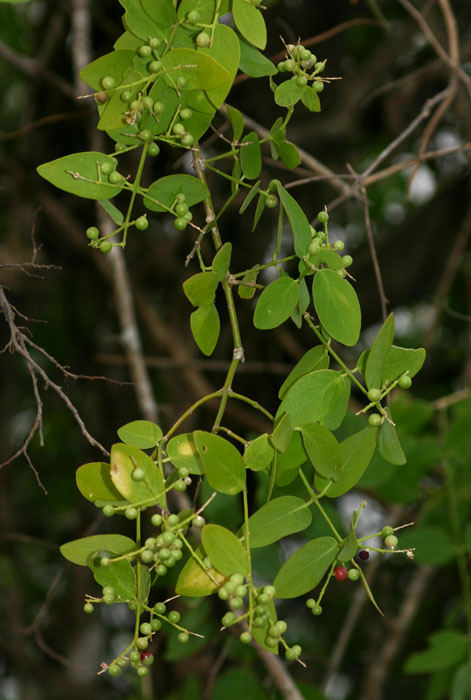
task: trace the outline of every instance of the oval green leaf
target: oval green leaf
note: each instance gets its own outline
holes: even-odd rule
[[[240,454],[233,444],[221,437],[204,431],[195,431],[193,435],[197,449],[203,463],[208,482],[214,490],[230,495],[235,495],[245,488],[246,478],[245,464]]]
[[[306,424],[302,428],[302,434],[305,450],[316,472],[327,479],[338,481],[340,472],[341,458],[340,446],[335,437],[327,428],[317,423],[311,422]]]
[[[316,312],[323,327],[333,338],[347,346],[352,346],[357,343],[361,328],[361,311],[359,301],[355,290],[347,280],[341,278],[335,271],[328,269],[322,269],[315,274],[313,284],[313,301]]]
[[[126,424],[119,429],[117,433],[122,442],[143,449],[151,449],[156,447],[162,436],[162,431],[160,427],[151,421],[143,420],[137,420]]]
[[[87,566],[91,555],[98,551],[109,551],[118,554],[124,554],[132,551],[135,547],[135,542],[129,538],[125,536],[117,534],[107,534],[103,535],[95,535],[79,539],[63,544],[60,548],[61,554],[70,561],[78,565]]]
[[[329,356],[324,346],[320,345],[308,350],[293,368],[281,386],[278,395],[280,399],[283,399],[287,392],[295,382],[302,376],[308,373],[317,370],[329,368]]]
[[[248,468],[254,471],[260,471],[269,467],[273,459],[275,453],[274,448],[270,445],[268,434],[264,433],[250,442],[246,448],[244,454],[244,460]]]
[[[126,601],[132,599],[136,596],[136,580],[132,566],[127,560],[120,560],[113,563],[113,558],[111,557],[110,564],[105,567],[101,566],[99,562],[91,560],[89,564],[95,579],[101,587],[110,586],[114,588],[115,593],[121,600]]]
[[[391,347],[394,335],[394,317],[392,312],[385,321],[378,334],[369,353],[365,369],[365,379],[368,389],[375,388],[380,389],[382,385],[383,367],[388,354]]]
[[[303,211],[297,202],[287,191],[278,180],[273,181],[277,188],[281,203],[289,221],[293,237],[294,249],[297,256],[301,257],[306,254],[312,239],[309,222]]]
[[[305,594],[317,586],[338,554],[338,545],[335,539],[331,537],[321,537],[309,542],[294,553],[282,566],[273,583],[276,589],[276,597],[283,599],[294,598]]]
[[[190,317],[190,324],[193,337],[198,347],[205,356],[210,356],[214,350],[218,340],[220,331],[220,320],[218,312],[214,303],[205,306],[201,306],[193,312]]]
[[[256,7],[246,0],[233,0],[232,12],[235,25],[242,36],[251,44],[262,50],[266,47],[267,37],[267,32],[265,22],[262,13]]]
[[[218,275],[214,272],[202,272],[194,275],[188,279],[183,284],[183,290],[186,296],[193,306],[197,307],[210,305],[214,300],[216,291],[218,284]]]
[[[195,597],[203,597],[213,594],[224,582],[226,577],[213,568],[206,570],[201,567],[196,560],[190,557],[179,574],[175,588],[176,595]],[[202,560],[206,555],[200,546],[196,552]]]
[[[60,189],[80,197],[98,200],[110,199],[118,194],[121,190],[121,186],[113,185],[107,182],[107,178],[99,173],[99,167],[106,163],[110,165],[115,169],[115,164],[111,157],[98,152],[84,152],[65,156],[41,165],[36,169],[39,175]]]
[[[222,574],[227,577],[235,573],[239,573],[245,576],[249,573],[249,563],[247,554],[238,538],[229,530],[219,525],[209,524],[204,527],[202,531],[202,542],[205,550],[214,568]]]
[[[274,328],[280,325],[290,317],[296,307],[299,300],[299,288],[295,280],[288,277],[282,277],[269,284],[263,291],[258,301],[254,314],[253,321],[256,328],[265,330]]]
[[[176,79],[183,76],[186,80],[183,90],[210,90],[218,87],[231,80],[230,72],[210,56],[202,52],[187,48],[175,48],[164,55],[161,59],[163,65],[166,72],[166,79],[174,88]]]
[[[292,496],[282,496],[271,501],[263,506],[249,518],[250,549],[266,546],[294,533],[303,531],[311,524],[312,518],[311,512],[302,499]]]
[[[190,207],[197,203],[201,202],[209,196],[209,192],[205,185],[196,177],[189,175],[170,175],[161,178],[153,183],[149,188],[146,195],[144,195],[144,204],[150,210],[160,212],[167,211],[173,205],[178,194],[185,194],[185,203]]]
[[[349,437],[340,443],[341,461],[340,477],[337,483],[332,483],[326,493],[327,497],[337,497],[342,495],[354,487],[361,477],[366,469],[370,461],[375,449],[377,434],[377,428],[368,427]],[[315,481],[316,489],[323,490],[327,484],[326,480],[316,476]]]
[[[260,143],[259,138],[256,132],[252,131],[247,134],[242,140],[242,144],[240,152],[240,160],[243,174],[248,179],[256,179],[260,174],[262,165]]]
[[[339,404],[340,400],[344,401],[343,397],[341,377],[339,372],[327,369],[307,373],[300,377],[288,390],[278,409],[277,416],[285,412],[289,413],[294,427],[299,427],[307,423],[323,421]]]
[[[165,488],[162,476],[157,466],[149,456],[134,446],[117,443],[111,447],[110,470],[110,475],[114,485],[126,500],[132,503],[141,504],[145,507],[151,505],[155,502],[159,503],[162,507],[166,507]],[[131,476],[135,468],[141,468],[145,474],[145,481],[134,481]]]
[[[204,475],[204,469],[203,464],[197,450],[192,433],[184,433],[171,438],[168,443],[166,449],[167,455],[170,459],[173,465],[178,468],[182,467],[187,468],[191,474],[198,475]]]
[[[78,468],[76,472],[76,480],[77,486],[82,495],[88,500],[92,502],[97,501],[115,503],[124,501],[120,493],[115,487],[110,476],[110,465],[107,463],[97,462],[95,463],[87,463]]]

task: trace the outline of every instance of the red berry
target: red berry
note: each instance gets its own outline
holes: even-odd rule
[[[348,576],[348,572],[345,566],[339,566],[335,568],[334,573],[336,580],[341,581],[342,581],[346,580]]]
[[[365,550],[361,550],[358,554],[358,557],[362,560],[368,560],[369,556],[369,552]]]
[[[150,656],[152,656],[152,653],[149,649],[142,651],[140,654],[141,661],[143,661]]]

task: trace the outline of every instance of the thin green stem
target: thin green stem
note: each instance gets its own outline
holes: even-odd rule
[[[248,560],[248,567],[249,571],[247,576],[247,580],[249,584],[249,629],[251,630],[252,626],[253,610],[253,602],[252,579],[251,553],[250,544],[249,519],[249,513],[247,492],[244,488],[243,493],[244,521],[245,529],[245,548]]]
[[[310,496],[312,496],[314,500],[313,501],[316,506],[317,507],[328,526],[339,543],[341,543],[345,540],[340,535],[327,514],[322,506],[319,501],[321,494],[316,495],[313,490],[308,481],[302,469],[299,470],[299,475],[305,486]],[[326,489],[324,489],[323,494]]]
[[[205,403],[214,398],[220,397],[222,393],[222,388],[205,396],[200,399],[190,406],[177,420],[171,427],[164,437],[164,439],[166,442],[181,425],[188,418],[192,415],[195,410]]]
[[[229,390],[228,394],[230,398],[233,398],[247,403],[257,410],[263,414],[273,423],[275,419],[273,415],[256,401],[244,395]]]
[[[231,275],[232,278],[236,279],[244,276],[250,272],[257,271],[261,271],[261,270],[276,266],[282,263],[297,259],[297,255],[292,255],[279,259],[275,259],[267,263],[254,266],[254,267],[249,269],[242,272]]]
[[[124,229],[122,245],[125,246],[127,238],[127,232],[136,196],[140,188],[140,182],[142,175],[143,169],[147,154],[148,145],[146,142],[143,147],[137,171],[136,173],[136,177],[132,186],[132,191],[130,200],[128,208],[125,219],[123,223]]]

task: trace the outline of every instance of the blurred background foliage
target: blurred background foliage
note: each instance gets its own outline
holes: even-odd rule
[[[423,162],[410,183],[410,166],[368,184],[367,192],[376,248],[390,310],[395,312],[397,345],[427,348],[427,362],[408,395],[398,395],[392,405],[409,463],[395,468],[376,457],[356,489],[328,513],[341,527],[344,516],[365,499],[369,505],[361,519],[367,533],[389,524],[416,523],[399,537],[401,546],[417,547],[415,562],[400,557],[370,558],[366,570],[385,618],[380,617],[353,582],[328,587],[322,617],[307,616],[304,601],[282,602],[279,614],[288,621],[292,643],[302,643],[307,669],[292,663],[289,668],[306,700],[471,699],[471,399],[471,321],[470,95],[460,80],[455,95],[434,129],[428,151],[456,150]],[[107,446],[116,440],[117,427],[140,416],[122,344],[108,260],[88,248],[84,230],[97,222],[93,204],[52,189],[36,173],[37,165],[62,155],[88,149],[96,118],[93,102],[75,99],[73,18],[85,1],[34,0],[16,5],[0,2],[0,54],[2,85],[0,108],[0,284],[36,343],[76,374],[114,379],[68,379],[39,353],[33,355],[74,402],[92,435]],[[255,653],[229,634],[218,634],[222,603],[203,600],[185,608],[184,619],[206,637],[180,646],[172,636],[157,642],[153,693],[125,676],[115,680],[95,673],[127,634],[128,615],[106,608],[90,618],[82,613],[83,595],[97,589],[88,570],[65,564],[57,548],[62,542],[109,527],[74,487],[75,468],[98,457],[59,398],[39,385],[44,405],[44,447],[35,436],[29,452],[47,496],[23,456],[0,470],[0,700],[26,700],[95,697],[120,700],[159,697],[169,700],[280,698]],[[277,56],[285,42],[303,41],[328,65],[325,75],[340,77],[324,90],[320,115],[298,108],[287,137],[349,184],[422,112],[426,101],[450,85],[450,73],[402,2],[267,0],[268,56]],[[225,326],[213,358],[202,361],[189,330],[189,305],[180,288],[189,273],[183,264],[193,242],[190,229],[178,234],[166,217],[153,217],[147,231],[133,234],[125,251],[146,359],[164,428],[204,392],[218,387],[232,352],[230,329]],[[364,330],[359,348],[347,349],[346,358],[352,367],[381,324],[381,308],[365,227],[363,202],[341,194],[339,179],[321,178],[290,190],[312,219],[325,204],[329,205],[331,238],[345,240],[363,310]],[[284,375],[313,342],[310,335],[288,324],[267,334],[253,331],[251,302],[240,302],[240,316],[247,361],[233,385],[272,409]],[[37,412],[31,381],[23,358],[6,351],[0,356],[0,463],[20,449]],[[233,271],[242,270],[263,259],[274,232],[275,216],[267,211],[253,235],[249,213],[237,217],[238,199],[221,226],[224,238],[233,242]],[[453,12],[458,28],[462,65],[469,75],[471,64],[471,12],[468,0],[415,3],[446,52],[449,48],[445,19]],[[283,111],[274,106],[266,78],[237,83],[228,101],[267,129]],[[115,0],[90,0],[92,57],[110,50],[121,29],[121,8]],[[300,539],[256,551],[260,577],[270,579]],[[290,183],[318,174],[306,161],[292,172],[266,157],[264,178]],[[379,169],[411,159],[420,147],[426,119],[397,147]],[[256,416],[237,407],[228,414],[235,429],[249,438],[265,426]],[[146,172],[148,182],[174,170],[178,153],[165,147]],[[219,496],[207,515],[232,528],[241,521]],[[185,429],[208,428],[215,413],[210,404],[187,422]],[[40,263],[58,267],[37,271],[13,267],[32,260],[32,231]],[[254,505],[262,502],[265,486],[254,477]],[[202,148],[215,153],[219,139],[209,132]],[[2,349],[10,338],[2,315],[0,335]],[[323,535],[322,524],[315,520],[306,536]],[[222,183],[210,177],[217,202]],[[222,132],[228,127],[222,113],[216,120]]]

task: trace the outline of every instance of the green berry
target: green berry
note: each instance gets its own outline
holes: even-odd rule
[[[175,208],[175,212],[179,217],[183,217],[188,211],[189,209],[188,205],[184,202],[180,202],[176,204]],[[179,471],[179,477],[184,478],[189,475],[189,471],[187,469],[185,474],[182,474],[182,470],[180,468]]]
[[[305,75],[301,75],[296,78],[296,83],[299,87],[303,87],[307,85],[307,78]]]
[[[235,596],[237,597],[232,598],[229,603],[230,607],[234,609],[238,609],[242,607],[243,603],[243,602],[242,598]]]
[[[159,514],[154,514],[151,519],[151,522],[153,526],[158,527],[162,525],[163,519],[161,515]]]
[[[342,260],[344,268],[351,266],[353,262],[353,258],[349,255],[346,255],[342,257]]]
[[[161,113],[165,110],[165,106],[162,102],[158,101],[156,101],[153,106],[153,110],[156,114],[160,114]]]
[[[153,619],[150,624],[151,624],[151,628],[153,632],[156,632],[160,630],[162,625],[161,621],[157,619]]]
[[[130,107],[131,111],[136,111],[140,108],[141,104],[139,100],[135,100],[130,103]]]
[[[144,652],[141,656],[141,660],[144,666],[150,666],[153,664],[154,660],[154,655],[149,652]]]
[[[139,48],[138,52],[140,56],[144,58],[149,57],[152,53],[152,48],[148,45],[144,45]]]
[[[270,635],[268,635],[265,639],[265,645],[269,647],[275,647],[278,645],[279,641],[279,639]]]
[[[299,656],[300,655],[302,650],[300,646],[296,645],[292,647],[287,649],[285,655],[287,660],[296,660]]]
[[[358,570],[354,568],[353,568],[348,571],[348,579],[352,581],[358,581],[360,577],[360,574]]]
[[[176,84],[178,88],[182,89],[186,87],[188,81],[186,77],[182,75],[180,76],[178,76],[176,80]]]
[[[344,242],[342,240],[338,240],[334,242],[333,246],[334,250],[343,250],[345,246]]]
[[[263,589],[263,593],[269,597],[270,599],[274,597],[276,593],[276,590],[274,586],[270,585],[269,586],[265,586]]]
[[[83,607],[83,611],[87,614],[92,614],[94,611],[94,607],[92,603],[86,603]]]
[[[226,582],[225,587],[228,592],[228,593],[233,594],[238,584],[235,582],[230,580]]]
[[[101,81],[101,85],[104,90],[109,90],[113,89],[116,84],[116,83],[115,79],[111,76],[105,76]]]
[[[308,255],[313,257],[317,255],[320,251],[320,247],[317,241],[313,240],[315,241],[312,241],[308,248]]]
[[[174,483],[173,488],[178,492],[184,492],[186,489],[186,482],[180,479]]]
[[[100,560],[100,566],[105,567],[109,566],[111,562],[111,560],[110,559],[106,557],[102,557]]]
[[[185,121],[189,120],[192,116],[192,110],[189,108],[185,108],[181,110],[180,114],[180,118]]]
[[[221,621],[223,626],[225,627],[229,627],[230,626],[234,623],[236,619],[236,615],[231,612],[227,612],[223,617]]]
[[[162,534],[162,537],[164,544],[169,545],[173,543],[176,538],[176,536],[174,532],[170,531],[167,531]]]
[[[173,558],[175,561],[179,561],[181,560],[183,556],[183,552],[179,549],[173,551]]]
[[[99,248],[102,253],[107,254],[111,251],[112,247],[113,247],[110,241],[106,240],[101,242]]]
[[[394,535],[394,531],[392,527],[390,526],[384,526],[381,532],[381,536],[384,538],[388,537],[389,536]]]
[[[209,46],[210,42],[210,37],[207,33],[203,31],[203,32],[199,33],[196,38],[196,43],[199,48],[205,48]]]
[[[150,129],[143,129],[139,134],[139,138],[146,143],[150,142],[152,140],[153,136],[153,135]]]
[[[312,611],[313,615],[318,616],[322,614],[323,610],[321,606],[319,605],[315,605],[312,609]]]
[[[115,593],[115,589],[111,586],[105,586],[102,590],[102,594],[105,595],[114,595]]]
[[[398,543],[398,538],[394,535],[389,535],[384,539],[384,543],[387,548],[391,549],[395,549]]]
[[[160,559],[164,561],[170,557],[171,555],[171,553],[169,549],[167,548],[162,548],[159,552]]]
[[[237,597],[242,598],[246,597],[247,593],[247,586],[243,585],[238,585],[240,586],[237,586],[234,592]]]
[[[265,198],[265,206],[268,208],[275,208],[278,204],[278,199],[275,195],[270,195]]]
[[[219,599],[223,600],[227,600],[229,596],[229,592],[227,590],[223,585],[218,591],[218,595]]]
[[[205,524],[205,520],[204,517],[200,516],[196,516],[192,521],[191,525],[195,528],[199,529],[203,528]]]
[[[136,671],[138,676],[140,677],[144,677],[148,675],[149,671],[147,667],[145,666],[139,666]]]
[[[95,240],[100,236],[99,231],[97,227],[92,226],[92,227],[87,228],[86,232],[86,236],[91,240]]]
[[[139,652],[140,651],[134,650],[129,654],[130,661],[134,663],[138,663],[141,659],[141,653]]]
[[[185,229],[187,227],[188,223],[187,219],[182,217],[179,217],[174,220],[174,226],[177,230],[181,231]]]
[[[373,388],[368,391],[367,395],[368,399],[372,402],[377,402],[380,400],[381,396],[381,392],[378,388]]]
[[[147,216],[143,215],[136,220],[135,225],[138,230],[142,231],[147,229],[149,225],[148,221]],[[135,473],[138,470],[134,470]],[[133,478],[135,478],[134,475]]]
[[[108,671],[109,675],[113,677],[116,677],[120,675],[122,670],[120,666],[117,664],[115,664],[114,663],[109,666]]]
[[[329,216],[327,212],[323,211],[319,212],[317,217],[319,222],[323,224],[327,223],[329,219]]]
[[[107,102],[108,98],[109,97],[107,92],[105,91],[98,91],[95,95],[96,100],[99,104],[103,104]]]
[[[192,135],[187,133],[182,137],[181,142],[184,147],[188,147],[188,148],[192,146],[194,142],[194,139]]]
[[[259,605],[259,606],[263,606],[270,601],[270,597],[265,593],[262,593],[258,595],[257,601]]]
[[[314,90],[318,93],[322,92],[324,88],[324,82],[319,80],[315,81],[314,80],[313,86]]]
[[[132,473],[131,476],[132,480],[138,482],[143,481],[145,478],[145,474],[144,470],[139,468],[135,468]]]
[[[138,637],[136,640],[136,645],[138,649],[143,650],[147,649],[149,642],[149,640],[145,637]]]
[[[106,605],[110,605],[114,603],[115,601],[115,597],[114,593],[112,594],[108,594],[103,596],[103,600]]]
[[[110,161],[106,161],[100,165],[100,169],[103,174],[105,175],[109,175],[114,169],[114,164]]]
[[[119,172],[115,171],[114,171],[109,174],[108,179],[111,184],[117,184],[121,183],[124,178],[123,177]]]
[[[158,49],[161,43],[161,40],[157,37],[151,37],[148,42],[149,46],[154,50]]]
[[[407,375],[403,375],[399,378],[398,385],[403,389],[408,389],[412,386],[412,382],[411,378]]]
[[[160,148],[157,143],[152,143],[150,144],[149,144],[147,152],[149,156],[153,157],[157,156],[160,152]]]
[[[280,620],[275,623],[275,624],[270,630],[270,634],[273,636],[280,636],[284,634],[287,630],[287,624],[284,620]],[[273,632],[275,632],[275,635],[273,635]]]
[[[189,640],[189,635],[185,632],[180,632],[177,636],[178,641],[183,644],[187,643]]]
[[[253,626],[256,628],[261,628],[265,626],[266,622],[266,621],[265,617],[259,616],[255,616],[253,622]]]
[[[179,612],[174,610],[173,610],[168,613],[168,620],[172,623],[177,624],[180,620],[181,616]]]
[[[154,610],[157,614],[164,615],[166,611],[166,605],[163,603],[159,602],[154,605]]]
[[[382,418],[379,414],[375,413],[369,416],[368,421],[370,426],[372,427],[376,427],[380,426],[382,422]]]
[[[185,128],[183,124],[179,122],[178,122],[174,124],[173,128],[173,132],[178,136],[180,136],[184,134],[185,132]]]
[[[195,24],[199,22],[200,18],[200,14],[197,10],[193,10],[188,13],[187,17],[187,21],[192,24]]]
[[[155,61],[150,62],[148,66],[149,72],[152,73],[158,73],[162,70],[162,65],[161,61],[157,60],[153,60]]]
[[[140,628],[139,627],[141,634],[142,634],[147,636],[151,634],[152,629],[150,623],[143,622],[145,623],[141,623]]]
[[[168,518],[168,524],[172,527],[176,526],[179,522],[179,516],[176,514],[170,514]]]
[[[292,59],[289,59],[284,62],[285,70],[288,71],[292,71],[294,70],[296,66],[296,62]]]
[[[306,605],[309,609],[313,609],[316,605],[316,601],[312,598],[311,598],[306,601]]]
[[[134,507],[127,507],[125,511],[125,517],[130,520],[134,520],[136,519],[138,514],[138,510]]]
[[[243,584],[244,580],[244,578],[242,574],[238,572],[235,572],[235,573],[231,575],[229,580],[237,586]]]
[[[127,149],[126,145],[123,143],[117,142],[114,147],[116,152],[121,152]],[[117,164],[117,161],[116,162]]]
[[[248,644],[252,641],[252,637],[250,633],[248,631],[244,631],[246,632],[241,633],[240,638],[239,636],[240,641],[244,644]]]
[[[124,103],[128,104],[132,101],[134,97],[133,93],[129,90],[125,90],[121,93],[120,98]]]
[[[154,556],[152,551],[148,550],[144,550],[141,554],[140,556],[141,560],[144,564],[149,564],[154,561],[153,560]]]

